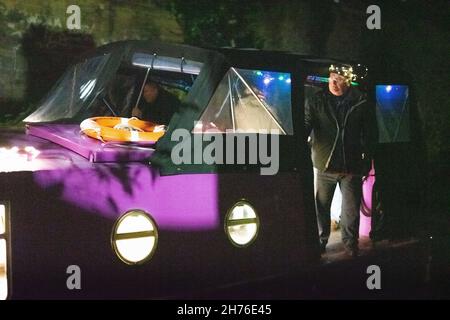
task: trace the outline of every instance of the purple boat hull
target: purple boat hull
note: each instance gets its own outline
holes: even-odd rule
[[[280,173],[274,176],[261,176],[255,173],[223,174],[191,174],[164,176],[147,164],[139,162],[107,163],[93,163],[78,154],[39,138],[26,137],[22,134],[2,134],[2,144],[21,147],[21,143],[31,145],[41,153],[29,162],[45,160],[45,165],[29,170],[16,170],[0,173],[0,193],[10,204],[12,298],[143,298],[184,297],[187,292],[253,280],[308,266],[317,261],[317,231],[308,191],[313,189],[300,173]],[[158,225],[159,237],[158,246],[151,260],[140,266],[129,266],[120,261],[111,248],[111,234],[116,220],[129,209],[141,209],[150,214]],[[252,204],[260,220],[259,235],[250,247],[239,248],[231,244],[224,231],[225,214],[240,199],[245,199]],[[66,286],[67,275],[66,270],[69,265],[78,265],[82,271],[82,290],[68,290]],[[59,153],[59,157],[48,157],[48,152]]]

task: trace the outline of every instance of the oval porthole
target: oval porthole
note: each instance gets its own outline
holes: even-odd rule
[[[240,247],[245,247],[250,245],[256,238],[258,233],[259,227],[259,219],[256,212],[252,206],[245,200],[241,200],[236,203],[228,212],[225,218],[225,232],[233,245]]]
[[[113,249],[117,256],[124,262],[128,264],[141,264],[149,260],[152,256],[157,246],[158,236],[157,225],[151,216],[143,210],[131,210],[122,215],[116,223],[113,229],[112,238],[112,243]]]

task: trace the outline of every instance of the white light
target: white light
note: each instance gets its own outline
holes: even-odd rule
[[[24,149],[24,150],[27,154],[27,160],[30,161],[35,159],[40,153],[41,152],[32,146],[26,146]]]
[[[5,234],[6,230],[6,210],[5,205],[1,204],[0,205],[0,236]]]
[[[155,237],[141,237],[143,238],[121,240],[117,240],[116,243],[117,249],[124,259],[125,259],[129,262],[133,263],[137,263],[145,259],[151,252],[155,244]]]
[[[388,92],[388,93],[392,90],[392,86],[391,85],[387,85],[389,86],[386,86],[386,92]]]
[[[7,244],[5,239],[0,239],[0,300],[6,300],[8,293],[7,269]]]
[[[238,246],[247,246],[253,242],[256,238],[258,232],[259,226],[259,221],[256,213],[254,209],[248,203],[244,201],[240,201],[234,205],[227,215],[225,222],[225,230],[232,243]]]
[[[286,79],[286,83],[289,83],[287,84],[291,83],[291,78],[287,78],[289,79]]]
[[[20,171],[31,170],[35,167],[37,163],[35,160],[41,152],[32,146],[20,147],[14,146],[10,148],[4,147],[0,148],[0,172],[5,172]]]
[[[272,78],[264,78],[263,82],[266,86],[267,85],[274,79]]]
[[[119,219],[113,231],[112,237],[113,247],[116,253],[123,262],[130,264],[134,264],[141,263],[149,259],[155,250],[157,243],[157,230],[156,225],[152,219],[144,211],[138,210],[134,210],[127,213]]]
[[[96,81],[96,79],[92,79],[94,80],[90,80],[84,84],[80,87],[80,99],[82,100],[88,96],[93,91]]]

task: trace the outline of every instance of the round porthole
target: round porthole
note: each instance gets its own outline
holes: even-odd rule
[[[117,256],[124,262],[128,264],[141,264],[150,259],[152,256],[157,246],[158,238],[157,226],[156,224],[149,214],[141,210],[132,210],[127,212],[118,219],[113,229],[112,236],[112,243],[113,249]]]
[[[250,245],[256,238],[258,233],[259,227],[259,219],[253,207],[245,200],[241,200],[236,203],[228,212],[225,218],[225,232],[233,245],[240,247],[245,247]]]

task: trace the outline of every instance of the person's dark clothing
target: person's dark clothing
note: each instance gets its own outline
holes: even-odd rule
[[[307,136],[311,134],[312,142],[312,159],[314,167],[323,172],[347,173],[364,175],[370,170],[370,162],[377,137],[377,132],[374,105],[368,101],[365,95],[352,86],[343,97],[336,97],[328,91],[320,91],[307,101],[305,107],[305,126]]]
[[[353,248],[357,246],[359,235],[359,212],[362,193],[362,180],[360,175],[329,173],[316,171],[315,178],[316,191],[315,194],[315,204],[317,216],[319,232],[320,243],[325,245],[328,241],[330,234],[330,224],[331,226],[330,210],[333,196],[338,182],[342,194],[341,215],[341,234],[344,245],[348,248]]]
[[[331,221],[330,214],[332,200],[338,182],[342,193],[341,227],[342,239],[345,246],[352,254],[357,252],[359,233],[359,220],[360,204],[362,193],[362,175],[366,175],[369,170],[374,147],[377,137],[377,130],[374,106],[367,101],[366,97],[352,86],[343,96],[338,97],[331,94],[328,90],[319,92],[307,101],[305,108],[305,126],[307,135],[311,135],[312,160],[315,168],[315,203],[321,249],[324,250],[330,235],[330,225]]]
[[[350,104],[346,101],[349,91],[347,91],[343,96],[337,96],[331,95],[332,103],[335,109],[336,118],[339,128],[343,128],[346,114],[350,108]],[[346,172],[344,160],[344,156],[343,149],[342,140],[343,139],[339,138],[336,143],[329,167],[329,171],[336,172]]]
[[[158,95],[156,99],[153,103],[149,103],[142,97],[139,104],[139,108],[142,112],[142,119],[145,120],[154,122],[158,124],[167,125],[169,124],[170,120],[174,114],[179,108],[180,102],[176,96],[169,92],[163,89],[159,89]]]

